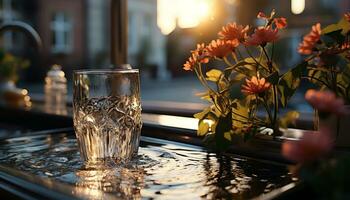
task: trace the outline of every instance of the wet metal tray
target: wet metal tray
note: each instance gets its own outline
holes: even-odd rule
[[[78,150],[74,130],[45,133],[41,132],[31,135],[9,138],[0,140],[0,187],[5,191],[9,192],[17,197],[29,199],[64,199],[68,198],[99,199],[211,199],[250,199],[286,185],[292,182],[285,165],[231,154],[218,154],[207,151],[201,147],[162,139],[157,139],[150,137],[142,137],[138,156],[129,165],[100,169],[83,169]]]

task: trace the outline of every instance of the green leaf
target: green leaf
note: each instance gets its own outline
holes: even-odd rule
[[[224,138],[228,140],[228,141],[232,141],[231,132],[225,132],[224,134]]]
[[[338,26],[342,28],[342,33],[343,35],[347,34],[350,30],[350,22],[346,19],[344,17],[338,22]]]
[[[340,29],[341,30],[334,31],[321,36],[322,41],[328,46],[331,46],[337,44],[342,44],[345,40],[345,36],[341,34],[342,30]]]
[[[244,59],[244,63],[245,62],[248,64],[252,65],[256,64],[255,60],[253,58],[249,57],[248,57]],[[255,57],[255,59],[256,59],[256,58]]]
[[[223,76],[220,77],[223,77],[219,79],[221,80],[217,81],[218,90],[220,91],[220,92],[227,89],[229,86],[229,85],[225,79],[224,80]]]
[[[207,118],[206,117],[210,112],[211,111],[210,107],[205,108],[203,111],[202,111],[198,113],[194,114],[194,118],[196,118],[200,120],[205,119],[203,118]]]
[[[279,82],[278,87],[280,95],[282,106],[285,107],[290,98],[293,96],[296,90],[299,86],[301,81],[301,77],[306,68],[308,64],[308,63],[304,61],[281,76]]]
[[[233,77],[230,79],[230,84],[234,84],[239,82],[243,79],[247,77],[243,74],[239,73],[237,74]]]
[[[336,40],[335,41],[333,37],[326,35],[321,35],[321,41],[328,47],[329,47],[336,44],[337,41]]]
[[[205,122],[203,121],[205,120],[199,120],[198,125],[197,135],[199,136],[203,136],[207,134],[209,131],[209,124]]]
[[[232,114],[230,113],[225,116],[220,116],[217,122],[215,129],[215,134],[216,148],[219,150],[226,150],[229,146],[232,143],[224,137],[226,132],[230,132],[232,128]]]
[[[350,23],[343,17],[338,23],[334,24],[332,24],[324,28],[321,33],[324,34],[326,34],[341,30],[342,30],[342,34],[346,34],[350,29]]]
[[[239,102],[236,102],[235,106],[233,108],[233,123],[232,121],[233,126],[237,128],[241,128],[245,127],[247,120],[247,119],[249,115],[249,111],[248,107],[244,106]]]
[[[239,72],[243,74],[247,77],[251,77],[255,75],[256,75],[256,67],[252,65],[247,65],[239,67]]]
[[[223,73],[219,70],[217,69],[213,69],[211,70],[207,72],[206,71],[207,80],[215,82],[219,81],[222,74]]]
[[[326,27],[322,29],[321,34],[327,34],[332,32],[341,30],[342,29],[339,25],[338,27],[338,24],[333,24],[329,25]]]
[[[212,99],[210,95],[211,95],[211,92],[209,91],[207,92],[196,93],[195,95],[200,97],[200,99],[207,100],[205,101],[212,102]]]
[[[277,71],[271,74],[271,75],[266,78],[266,80],[270,83],[274,85],[277,85],[279,80],[279,75]]]

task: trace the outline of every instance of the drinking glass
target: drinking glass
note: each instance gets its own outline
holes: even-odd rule
[[[139,71],[136,69],[121,69],[119,70],[80,70],[74,72],[73,111],[73,115],[74,127],[81,156],[84,161],[88,163],[94,163],[102,161],[125,162],[131,159],[138,151],[139,142],[142,124],[141,117]]]

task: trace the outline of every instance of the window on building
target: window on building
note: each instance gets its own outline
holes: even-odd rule
[[[73,45],[73,41],[72,43],[73,38],[72,21],[68,15],[66,13],[62,12],[57,12],[59,13],[55,13],[51,22],[52,40],[52,48],[51,48],[53,53],[68,53],[72,51]]]

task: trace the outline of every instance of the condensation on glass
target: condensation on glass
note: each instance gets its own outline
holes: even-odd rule
[[[139,72],[136,68],[129,70],[84,70],[74,72],[73,112],[74,126],[82,159],[89,162],[103,161],[107,160],[121,162],[128,161],[132,156],[137,154],[142,123],[141,118]]]

